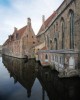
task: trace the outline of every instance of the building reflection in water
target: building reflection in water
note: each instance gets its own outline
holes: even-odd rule
[[[33,60],[31,60],[27,62],[27,60],[25,59],[19,59],[6,56],[3,56],[3,63],[9,72],[10,73],[10,77],[13,77],[14,79],[14,84],[18,81],[21,85],[27,89],[27,96],[30,97],[31,95],[31,89],[34,83],[36,76],[35,70],[34,65],[35,67],[35,61]]]
[[[58,72],[54,71],[53,71],[49,68],[44,68],[33,60],[26,61],[25,59],[18,59],[5,56],[3,56],[3,63],[9,72],[10,73],[10,77],[14,77],[14,83],[16,83],[18,81],[21,85],[27,89],[27,96],[30,97],[31,95],[31,90],[33,85],[36,78],[38,79],[42,87],[42,100],[47,100],[46,97],[45,93],[46,91],[48,98],[49,96],[49,100],[75,100],[80,100],[80,78],[78,77],[70,78],[66,78],[60,79],[58,76]]]

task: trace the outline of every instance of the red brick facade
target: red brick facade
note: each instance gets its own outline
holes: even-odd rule
[[[13,34],[9,36],[9,37],[6,41],[3,46],[3,54],[15,57],[21,58],[25,58],[27,55],[30,59],[31,57],[32,59],[33,55],[30,51],[30,49],[34,44],[35,46],[36,40],[37,42],[36,37],[32,28],[31,24],[31,20],[32,19],[28,18],[27,23],[27,25],[22,28],[18,30],[16,29],[18,28],[14,28],[14,30]]]

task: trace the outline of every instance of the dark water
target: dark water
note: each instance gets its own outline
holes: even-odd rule
[[[80,79],[79,77],[73,78],[61,79],[58,77],[58,73],[55,71],[51,71],[51,69],[49,68],[41,68],[43,67],[34,61],[36,60],[30,60],[28,61],[24,59],[19,59],[13,58],[6,56],[2,56],[4,57],[0,57],[0,100],[80,100]]]

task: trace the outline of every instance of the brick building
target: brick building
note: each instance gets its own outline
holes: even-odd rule
[[[44,21],[37,35],[37,37],[39,41],[43,41],[44,42],[45,40],[47,48],[51,50],[52,49],[70,49],[79,50],[80,46],[80,27],[79,29],[80,25],[80,11],[79,13],[80,9],[80,0],[64,0],[57,10],[45,21],[43,20]]]
[[[14,30],[13,34],[9,36],[9,37],[3,45],[3,54],[15,57],[21,58],[25,58],[27,56],[30,58],[34,57],[33,56],[33,52],[29,52],[32,50],[30,50],[33,45],[35,45],[36,41],[36,37],[32,28],[31,24],[31,20],[29,17],[27,20],[27,25],[18,30],[16,29],[18,28],[14,28]]]
[[[46,32],[46,28],[47,29],[49,25],[52,20],[52,18],[53,20],[56,14],[56,12],[53,12],[51,16],[45,20],[45,16],[43,14],[42,19],[42,24],[36,37],[37,37],[37,39],[40,45],[43,43],[45,43],[46,50],[47,48],[48,50],[48,45],[46,39],[49,40],[50,39],[49,34],[50,36],[50,32],[48,33]],[[43,48],[42,46],[41,50]]]
[[[54,13],[53,13],[46,21],[44,15],[42,18],[42,25],[37,35],[37,36],[34,35],[33,29],[31,27],[31,22],[30,18],[28,18],[28,22],[27,26],[24,27],[19,30],[15,29],[13,34],[9,36],[9,39],[4,43],[3,48],[3,54],[4,54],[16,57],[23,58],[27,55],[30,57],[32,57],[33,52],[34,53],[31,47],[34,47],[32,48],[37,50],[36,51],[44,48],[48,50],[62,50],[60,49],[68,50],[70,49],[76,51],[76,50],[80,50],[80,19],[80,0],[64,0],[62,3]],[[38,40],[38,41],[37,45],[36,42]],[[36,41],[36,37],[37,37],[37,39]]]
[[[54,13],[43,23],[37,36],[38,40],[40,40],[44,42],[45,42],[45,46],[47,47],[47,50],[43,50],[39,51],[38,56],[38,60],[40,60],[44,66],[46,65],[50,65],[58,71],[60,72],[61,70],[65,75],[65,76],[76,75],[77,73],[77,69],[80,67],[78,66],[80,62],[80,0],[64,0],[62,3],[55,12],[56,13]],[[47,22],[47,26],[46,24]]]

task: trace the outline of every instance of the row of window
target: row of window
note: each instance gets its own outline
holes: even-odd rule
[[[56,56],[51,56],[53,57],[52,60],[56,62],[60,62],[59,63],[63,64],[63,57],[61,56],[62,57]],[[48,55],[46,53],[45,58],[45,60],[48,60]]]
[[[32,38],[34,38],[33,35]],[[27,36],[28,38],[28,35]]]
[[[70,42],[70,49],[74,49],[74,11],[73,10],[69,10],[69,17],[68,15],[69,21],[69,26],[68,24],[69,28],[69,34],[70,40],[69,38]],[[66,48],[65,47],[65,23],[66,25],[64,18],[62,16],[60,23],[61,21],[61,27],[60,25],[61,29],[61,39],[62,43],[61,46],[62,44],[62,49]],[[58,40],[60,40],[56,37],[57,38],[54,38],[55,49],[58,49]],[[57,30],[58,31],[59,26],[57,21],[56,24],[54,26],[54,34]],[[50,41],[49,36],[47,36],[47,40],[48,46],[50,45]]]
[[[19,39],[19,33],[16,33],[16,39]],[[33,35],[32,38],[34,38]],[[28,34],[27,37],[28,39]]]

